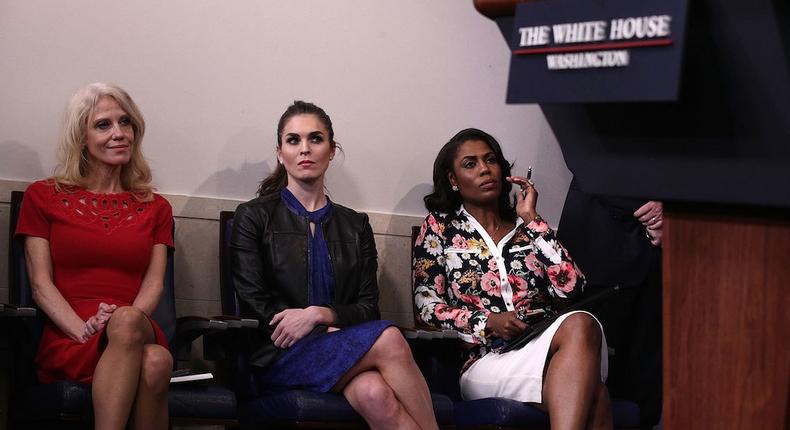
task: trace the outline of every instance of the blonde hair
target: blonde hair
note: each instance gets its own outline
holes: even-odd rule
[[[57,190],[76,186],[83,187],[87,185],[88,165],[87,150],[85,146],[88,123],[99,100],[104,97],[112,97],[128,115],[134,132],[134,139],[131,146],[131,157],[129,162],[121,167],[121,185],[123,189],[130,192],[140,201],[150,201],[153,197],[152,179],[151,170],[142,153],[141,145],[145,130],[145,121],[138,107],[125,90],[112,83],[97,82],[89,84],[76,92],[69,101],[64,113],[63,122],[58,144],[58,163],[53,178]]]

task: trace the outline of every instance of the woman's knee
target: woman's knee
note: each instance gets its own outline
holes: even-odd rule
[[[562,323],[558,332],[566,342],[577,342],[587,345],[592,348],[599,348],[601,343],[602,337],[601,329],[596,319],[589,314],[582,312],[569,315]]]
[[[166,393],[169,386],[173,363],[172,355],[167,349],[157,344],[146,344],[143,349],[140,383],[147,393],[158,394]]]
[[[111,342],[118,342],[134,344],[143,344],[147,338],[146,325],[148,322],[147,318],[143,312],[137,308],[130,306],[121,307],[114,311],[107,324],[107,335]]]
[[[385,329],[374,344],[372,350],[381,354],[381,356],[394,361],[413,360],[410,347],[398,328],[394,327],[390,327]]]
[[[365,372],[357,377],[353,384],[349,384],[351,391],[348,395],[352,395],[362,414],[379,421],[389,421],[397,418],[399,412],[400,404],[392,390],[377,372]]]

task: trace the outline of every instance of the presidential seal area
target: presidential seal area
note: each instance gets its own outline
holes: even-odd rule
[[[619,67],[626,67],[629,63],[629,52],[626,50],[613,50],[609,51],[599,51],[546,55],[547,66],[549,70],[577,69],[592,68]]]

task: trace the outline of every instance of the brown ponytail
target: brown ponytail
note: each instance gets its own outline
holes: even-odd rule
[[[279,161],[274,171],[268,176],[261,181],[257,194],[258,196],[262,196],[278,192],[287,186],[287,173],[283,165]]]

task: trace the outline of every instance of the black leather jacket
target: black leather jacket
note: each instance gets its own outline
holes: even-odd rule
[[[308,242],[309,224],[307,218],[292,213],[285,205],[278,193],[257,198],[240,205],[235,212],[230,248],[230,257],[233,280],[239,299],[242,316],[260,319],[260,328],[251,337],[251,348],[250,364],[263,367],[273,362],[282,350],[274,346],[270,337],[274,329],[269,323],[275,314],[287,308],[304,308],[308,306]],[[332,203],[333,207],[329,218],[324,224],[323,232],[331,258],[335,283],[335,300],[332,306],[337,315],[338,325],[342,327],[380,318],[378,306],[377,255],[373,234],[367,215],[358,213],[348,208]]]

